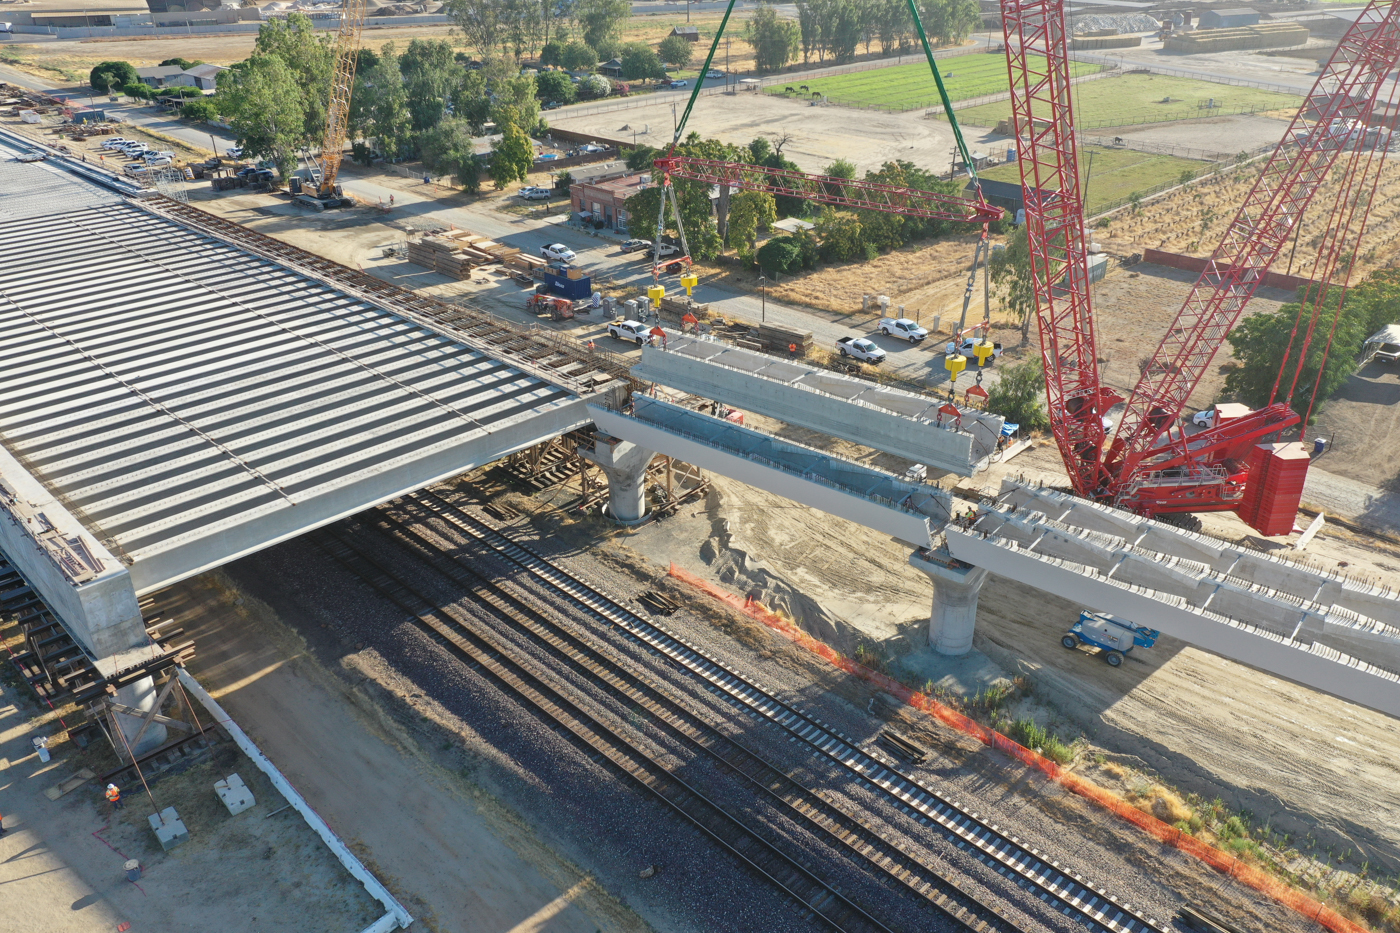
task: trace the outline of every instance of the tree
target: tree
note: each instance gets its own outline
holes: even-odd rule
[[[472,193],[479,191],[480,165],[475,156],[471,128],[466,121],[450,117],[422,134],[418,141],[419,154],[427,170],[436,175],[453,175],[459,184]]]
[[[988,392],[987,411],[1000,415],[1008,422],[1018,424],[1023,431],[1045,430],[1049,425],[1049,420],[1041,399],[1044,389],[1044,376],[1040,358],[1033,357],[1021,363],[1002,368],[1000,379]]]
[[[359,47],[355,53],[355,72],[357,76],[371,69],[377,65],[380,59],[379,55],[373,48],[365,47]]]
[[[467,71],[464,78],[454,87],[451,98],[454,116],[468,122],[474,135],[482,135],[491,113],[491,100],[488,94],[486,78],[481,70]]]
[[[661,61],[679,68],[690,64],[693,52],[692,43],[678,35],[671,35],[662,40],[658,48],[658,54]]]
[[[560,71],[548,71],[539,73],[536,77],[537,93],[538,99],[544,102],[556,102],[560,104],[569,104],[574,102],[577,93],[575,86],[567,73]]]
[[[924,9],[923,21],[927,32],[941,44],[960,44],[981,22],[980,6],[977,0],[936,0]]]
[[[623,44],[619,38],[607,37],[594,46],[597,62],[603,62],[610,61],[620,56]]]
[[[636,42],[624,46],[621,55],[622,77],[628,80],[639,80],[651,78],[660,78],[664,74],[660,60],[655,51],[644,43]]]
[[[434,126],[442,119],[454,89],[463,71],[457,64],[451,44],[445,40],[413,39],[399,60],[412,125],[414,132],[422,132]]]
[[[541,47],[539,54],[539,64],[543,67],[563,67],[563,55],[564,45],[557,41],[548,41]]]
[[[200,64],[204,64],[202,60],[190,60],[183,58],[177,57],[164,60],[159,63],[162,67],[174,66],[186,70]]]
[[[574,9],[574,18],[579,25],[585,43],[601,53],[603,41],[611,39],[616,40],[621,34],[623,24],[631,14],[631,5],[629,0],[579,0]]]
[[[209,122],[215,120],[218,114],[213,102],[207,99],[201,99],[188,102],[181,106],[181,117],[187,119],[199,122]]]
[[[775,199],[776,207],[780,215],[785,217],[800,216],[806,212],[808,202],[802,197],[794,195],[776,195]],[[774,150],[763,159],[761,164],[767,167],[791,171],[801,171],[800,167],[791,161],[784,158],[779,151]]]
[[[130,63],[123,61],[105,61],[100,63],[91,70],[89,77],[89,83],[97,93],[108,93],[115,89],[120,89],[129,84],[140,83],[135,68]]]
[[[1004,248],[992,250],[988,260],[991,282],[998,297],[1021,325],[1022,345],[1029,343],[1029,326],[1037,311],[1027,232],[1024,225],[1012,231],[1008,237]]]
[[[720,243],[710,197],[711,186],[706,182],[683,179],[673,179],[673,185],[692,258],[709,261],[719,255]],[[631,224],[634,229],[650,229],[659,212],[661,187],[654,184],[625,201],[625,208],[629,216],[641,223]],[[677,154],[705,158],[733,160],[734,147],[728,147],[714,140],[703,140],[693,131],[677,148]],[[675,218],[669,208],[666,213],[667,229],[674,229]]]
[[[828,47],[834,59],[839,63],[849,62],[854,58],[857,45],[867,30],[862,18],[862,10],[854,0],[826,0],[823,6],[829,21],[824,25],[823,31]]]
[[[762,272],[790,273],[800,271],[803,265],[801,248],[792,237],[773,237],[757,250],[756,259]]]
[[[502,132],[502,140],[493,153],[489,174],[498,190],[517,180],[524,181],[534,163],[534,151],[532,143],[521,128],[509,118],[515,114],[505,113],[497,120]]]
[[[254,55],[278,57],[292,73],[296,90],[294,98],[303,112],[302,144],[318,144],[324,136],[328,95],[333,69],[334,55],[330,33],[317,33],[311,20],[304,13],[292,13],[284,19],[273,19],[262,24],[255,42]]]
[[[820,0],[798,0],[797,6],[800,43],[804,63],[808,62],[812,53],[816,52],[821,55],[823,49],[821,23],[819,12]]]
[[[567,43],[563,48],[560,65],[570,71],[591,70],[597,66],[600,60],[597,52],[586,43],[575,40]]]
[[[822,210],[815,224],[815,231],[821,242],[822,257],[830,261],[847,261],[865,258],[866,246],[862,233],[862,226],[857,215],[849,211],[840,211],[828,206]]]
[[[387,43],[378,61],[366,71],[358,74],[352,95],[349,122],[354,135],[377,140],[378,148],[385,158],[392,160],[407,153],[412,145],[413,121],[407,92],[399,60],[392,43]]]
[[[279,55],[255,54],[220,73],[217,79],[218,92],[214,99],[215,105],[232,128],[239,144],[251,158],[272,158],[284,178],[290,176],[297,163],[296,150],[305,140],[305,114],[296,75]]]
[[[856,179],[856,166],[848,160],[844,159],[838,159],[824,169],[823,174],[830,177],[852,180]]]
[[[767,2],[762,2],[745,28],[745,39],[754,50],[757,69],[761,72],[772,72],[780,70],[794,57],[799,44],[799,30],[796,24],[779,18],[775,7]]]
[[[586,100],[606,98],[612,93],[613,86],[609,79],[601,75],[594,74],[582,79],[577,86],[578,98]]]
[[[481,59],[485,60],[495,51],[504,32],[504,28],[501,20],[502,4],[496,0],[446,0],[441,10],[452,18],[453,23],[462,33],[468,45],[473,48]]]
[[[753,253],[758,230],[769,228],[777,219],[776,208],[772,195],[765,192],[742,191],[731,195],[726,226],[726,244],[731,246],[744,258],[750,257]]]
[[[138,81],[129,83],[123,86],[121,90],[127,96],[134,99],[151,100],[154,96],[154,92],[153,87]]]
[[[622,154],[628,169],[634,172],[641,172],[650,170],[660,150],[646,145],[641,145],[634,149],[623,150]]]
[[[532,75],[515,73],[507,77],[487,78],[492,99],[490,111],[492,121],[501,127],[511,122],[525,134],[535,131],[539,121],[540,101],[536,94],[536,83]]]

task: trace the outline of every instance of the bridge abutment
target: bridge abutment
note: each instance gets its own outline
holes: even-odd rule
[[[934,590],[929,627],[929,643],[937,653],[949,656],[961,656],[971,651],[975,626],[979,593],[988,575],[988,570],[921,548],[910,555],[909,564],[926,574],[934,584]]]
[[[646,515],[645,481],[647,468],[657,452],[599,432],[592,447],[580,447],[578,452],[582,458],[600,467],[608,478],[609,494],[608,512],[618,523],[626,525],[639,523]]]

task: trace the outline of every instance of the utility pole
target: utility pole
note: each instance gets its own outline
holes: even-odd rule
[[[950,167],[949,182],[953,181],[955,175],[956,163],[958,152],[957,148],[955,147],[950,150]]]
[[[759,283],[761,287],[761,323],[766,323],[766,285],[767,281],[766,276],[760,275],[759,279]]]

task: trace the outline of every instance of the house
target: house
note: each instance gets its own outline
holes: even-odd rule
[[[670,35],[674,36],[678,36],[689,42],[695,43],[699,41],[699,31],[697,26],[678,26],[674,27]]]
[[[629,170],[625,162],[619,161],[611,161],[589,165],[580,166],[569,169],[571,184],[596,184],[628,174]]]
[[[598,66],[597,72],[606,77],[620,80],[622,77],[622,64],[619,59],[614,58]]]
[[[183,74],[166,83],[173,85],[180,85],[193,87],[208,91],[216,89],[217,75],[228,69],[224,66],[209,64],[200,64],[185,70]]]
[[[138,81],[152,87],[159,88],[170,86],[180,83],[174,79],[184,76],[184,70],[178,66],[171,65],[167,66],[155,66],[136,69]]]
[[[1198,26],[1203,29],[1216,28],[1231,28],[1258,25],[1260,21],[1260,15],[1257,11],[1247,8],[1235,8],[1219,10],[1206,10],[1200,13]]]
[[[620,233],[627,233],[629,219],[624,205],[627,199],[647,188],[651,183],[651,174],[629,174],[591,183],[581,183],[576,180],[572,181],[570,188],[574,214],[582,222],[596,225],[600,220],[604,226]]]

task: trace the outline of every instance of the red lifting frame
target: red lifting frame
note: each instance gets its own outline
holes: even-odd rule
[[[1100,413],[1110,401],[1101,390],[1097,368],[1082,202],[1070,91],[1070,66],[1062,0],[1004,0],[1001,7],[1010,82],[1013,127],[1022,147],[1019,156],[1039,330],[1047,387],[1047,405],[1053,433],[1076,492],[1089,497],[1106,482],[1102,469],[1104,433]]]
[[[656,158],[654,165],[656,172],[668,173],[674,178],[684,178],[743,190],[760,191],[843,207],[901,214],[905,216],[975,223],[984,223],[1001,219],[1005,213],[1001,208],[965,198],[914,189],[798,172],[776,168],[680,156]]]
[[[1190,395],[1286,241],[1340,153],[1350,145],[1365,145],[1375,99],[1388,74],[1394,71],[1400,51],[1400,3],[1372,1],[1338,45],[1277,150],[1272,155],[1157,350],[1128,403],[1114,442],[1115,458],[1121,457],[1114,491],[1126,489],[1138,470],[1156,467],[1143,461],[1162,433],[1176,423]],[[1363,128],[1360,142],[1351,139],[1356,127]]]

